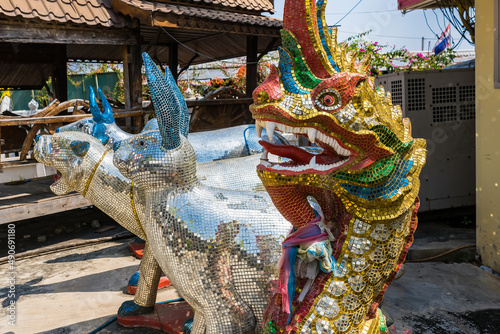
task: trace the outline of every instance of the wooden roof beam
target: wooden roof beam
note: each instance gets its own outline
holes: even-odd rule
[[[34,26],[32,25],[2,25],[0,27],[0,42],[17,43],[31,43],[66,44],[123,45],[135,45],[138,43],[137,39],[133,34],[115,31],[109,28],[105,29],[85,29],[65,26],[61,27]]]

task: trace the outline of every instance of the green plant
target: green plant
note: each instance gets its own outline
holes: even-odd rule
[[[371,32],[369,31],[348,38],[347,43],[347,50],[353,52],[357,52],[357,59],[361,60],[367,55],[371,55],[371,75],[379,75],[386,72],[414,71],[432,69],[440,69],[452,64],[456,56],[454,51],[448,48],[446,51],[436,56],[430,53],[425,52],[413,53],[404,48],[399,49],[394,46],[390,46],[387,44],[383,45],[377,42],[369,42],[364,39]]]

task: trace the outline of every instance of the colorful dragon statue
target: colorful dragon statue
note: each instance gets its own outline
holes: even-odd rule
[[[347,52],[347,44],[336,44],[337,28],[327,27],[325,17],[326,0],[286,0],[285,4],[279,67],[271,67],[270,75],[253,93],[254,104],[250,107],[259,132],[264,127],[270,135],[274,131],[289,132],[306,137],[317,146],[301,148],[288,145],[277,145],[261,142],[269,153],[281,157],[279,161],[265,158],[258,166],[258,174],[277,208],[294,227],[293,233],[283,242],[284,254],[280,263],[280,280],[264,317],[265,333],[383,333],[387,330],[383,316],[378,308],[387,287],[392,281],[406,257],[417,223],[419,174],[426,160],[425,140],[412,138],[410,120],[402,118],[401,108],[392,104],[390,95],[381,87],[375,87],[373,78],[369,77],[370,56],[356,62],[357,52]],[[315,244],[323,245],[324,257],[331,256],[334,263],[331,267],[323,266],[311,275],[300,263],[304,258],[304,249]]]

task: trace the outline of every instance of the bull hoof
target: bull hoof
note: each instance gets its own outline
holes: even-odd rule
[[[120,307],[118,311],[118,317],[121,318],[130,316],[134,316],[138,315],[147,314],[154,312],[154,306],[147,307],[138,305],[133,302],[135,301],[125,301]]]

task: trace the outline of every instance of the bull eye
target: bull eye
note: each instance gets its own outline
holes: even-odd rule
[[[314,99],[314,103],[318,109],[325,111],[333,111],[339,108],[342,104],[342,100],[340,94],[334,89],[325,89]]]

